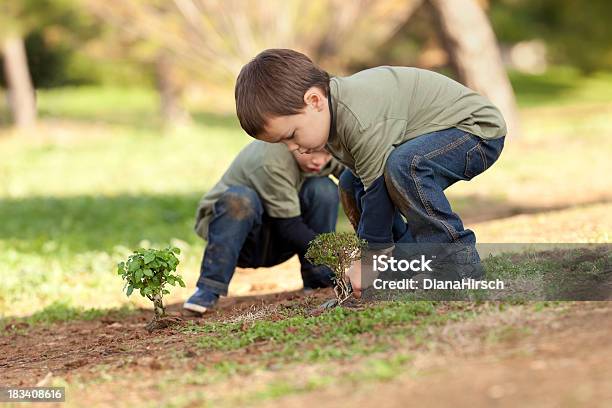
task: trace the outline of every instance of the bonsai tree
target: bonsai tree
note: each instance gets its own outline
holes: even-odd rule
[[[150,249],[138,249],[124,262],[118,263],[118,273],[126,281],[124,289],[129,297],[135,289],[139,291],[142,297],[146,297],[153,302],[154,308],[154,318],[147,326],[147,330],[151,331],[156,328],[165,327],[160,321],[165,315],[165,310],[162,299],[164,294],[170,294],[169,290],[165,288],[166,283],[173,286],[177,283],[184,288],[185,284],[180,276],[175,273],[179,261],[176,255],[180,254],[180,248],[167,248],[162,250]]]
[[[349,298],[352,293],[352,289],[349,284],[346,278],[346,273],[353,261],[359,259],[361,255],[361,250],[366,246],[366,241],[358,238],[355,234],[346,232],[342,233],[331,232],[318,235],[315,239],[310,242],[306,255],[307,259],[314,264],[319,265],[327,265],[334,273],[334,291],[336,295],[337,304],[341,304]]]

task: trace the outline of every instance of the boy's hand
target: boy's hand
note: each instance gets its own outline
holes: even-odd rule
[[[353,292],[353,296],[358,299],[361,297],[361,260],[356,260],[352,262],[352,263],[347,273],[347,276],[351,285]]]
[[[371,264],[365,262],[362,268],[362,260],[354,260],[352,263],[347,273],[347,276],[351,284],[353,291],[353,296],[358,299],[361,297],[362,290],[372,285],[374,281],[378,276],[378,272],[374,271]]]

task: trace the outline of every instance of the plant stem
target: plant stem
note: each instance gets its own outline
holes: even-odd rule
[[[159,319],[165,316],[165,308],[164,308],[161,294],[157,294],[153,295],[154,310],[155,314],[155,319]]]
[[[336,270],[334,286],[334,290],[338,303],[339,304],[343,303],[349,297],[351,293],[349,289],[348,285],[345,280],[345,269],[341,267]]]
[[[337,299],[339,304],[341,304],[350,296],[350,292],[347,283],[343,279],[338,282],[338,286]]]

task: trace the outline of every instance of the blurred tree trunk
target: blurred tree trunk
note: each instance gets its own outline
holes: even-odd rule
[[[4,57],[4,67],[9,99],[9,105],[14,123],[18,127],[22,128],[30,126],[34,124],[36,120],[36,106],[34,90],[30,76],[27,60],[24,42],[22,37],[15,35],[10,35],[4,38],[2,49]]]
[[[520,131],[515,96],[506,72],[503,66],[501,56],[495,35],[484,11],[475,0],[428,0],[435,15],[443,41],[449,55],[451,64],[458,74],[459,80],[467,86],[489,98],[501,111],[507,123],[509,135],[518,136]]]
[[[190,114],[183,107],[181,101],[182,88],[175,77],[174,69],[170,58],[167,53],[163,52],[158,55],[155,61],[155,70],[157,87],[160,97],[160,110],[164,124],[169,126],[184,125],[191,122]]]

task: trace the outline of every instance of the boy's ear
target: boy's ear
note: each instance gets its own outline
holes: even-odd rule
[[[307,105],[312,106],[315,110],[320,111],[324,108],[324,95],[318,87],[313,86],[307,90],[304,96],[304,101]]]

